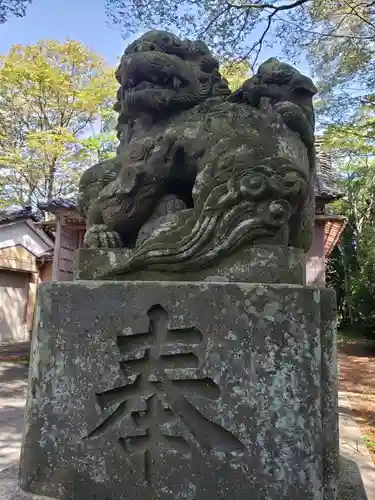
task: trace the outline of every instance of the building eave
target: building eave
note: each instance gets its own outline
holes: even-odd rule
[[[335,247],[336,246],[347,223],[347,218],[343,216],[326,214],[327,215],[315,215],[316,221],[320,221],[324,222],[324,253],[326,258],[329,257]]]

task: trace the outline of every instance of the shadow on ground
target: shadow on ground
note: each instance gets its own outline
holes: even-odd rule
[[[19,415],[14,420],[14,425],[1,425],[0,438],[0,471],[5,469],[14,464],[18,463],[20,453],[23,430],[23,410],[18,410]]]
[[[0,344],[0,359],[10,357],[20,357],[24,358],[29,356],[30,350],[30,342],[15,342],[11,343]]]
[[[361,341],[355,341],[343,343],[340,343],[340,352],[347,355],[351,356],[362,357],[371,357],[375,356],[375,341],[371,340],[365,340]]]
[[[18,364],[5,362],[0,364],[0,402],[2,398],[11,398],[24,397],[27,385],[28,365],[24,364]]]
[[[366,500],[368,499],[362,479],[360,471],[356,463],[341,454],[340,457],[340,473],[339,500]]]
[[[24,410],[26,394],[28,369],[27,365],[2,362],[0,365],[0,471],[18,462],[24,424]]]

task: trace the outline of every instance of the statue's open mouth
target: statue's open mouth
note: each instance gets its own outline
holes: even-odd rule
[[[177,56],[158,52],[138,52],[130,55],[123,59],[121,65],[121,69],[118,74],[118,79],[122,86],[123,97],[128,93],[132,93],[153,90],[170,90],[178,93],[180,89],[195,83],[196,78],[184,61]]]
[[[130,113],[134,110],[152,114],[152,110],[162,111],[166,111],[171,103],[176,99],[183,94],[194,95],[198,87],[198,81],[195,81],[194,75],[184,75],[184,68],[181,68],[182,61],[175,57],[166,55],[144,54],[145,58],[141,60],[139,52],[136,58],[129,60],[122,75],[122,85],[119,91],[120,102],[123,110]],[[154,68],[150,72],[150,66]]]
[[[155,89],[168,89],[177,91],[181,88],[189,84],[188,75],[183,75],[184,71],[180,68],[183,63],[179,58],[165,54],[145,53],[141,54],[139,53],[129,58],[125,65],[125,70],[122,76],[122,86],[125,92],[129,90],[133,92],[142,90]]]
[[[152,78],[144,79],[141,80],[135,75],[127,80],[127,81],[123,86],[125,91],[130,91],[134,92],[143,90],[154,89],[169,89],[177,91],[188,84],[188,82],[182,80],[176,76],[166,75],[162,73],[152,75]]]

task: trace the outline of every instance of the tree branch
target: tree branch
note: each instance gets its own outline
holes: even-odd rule
[[[317,31],[311,30],[304,28],[299,24],[284,18],[275,14],[275,18],[286,24],[296,27],[303,33],[314,35],[321,38],[331,38],[361,40],[373,40],[375,36],[366,36],[342,35],[332,33],[338,28],[336,26],[331,33],[321,33]]]
[[[375,29],[375,25],[367,19],[360,14],[356,9],[356,8],[360,6],[356,5],[358,6],[352,6],[345,0],[343,0],[346,5],[351,9],[351,13],[354,13],[361,21]]]
[[[214,25],[217,20],[230,9],[230,5],[228,4],[223,10],[219,11],[219,13],[215,16],[213,18],[208,24],[205,28],[200,34],[202,36],[207,33],[212,26],[213,25]]]
[[[312,0],[297,0],[290,4],[278,6],[274,4],[270,3],[249,4],[239,5],[234,4],[230,2],[227,2],[227,6],[239,9],[251,9],[268,10],[266,9],[272,10],[275,12],[290,10],[303,5]]]
[[[253,73],[255,72],[254,68],[258,60],[263,47],[263,45],[265,38],[271,27],[272,23],[272,19],[274,15],[277,11],[275,11],[269,15],[268,18],[266,27],[258,41],[251,47],[248,53],[250,56],[250,54],[258,45],[258,49],[255,57],[251,65],[251,68]]]

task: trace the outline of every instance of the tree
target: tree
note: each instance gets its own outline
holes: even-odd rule
[[[247,42],[249,35],[253,35],[260,25],[264,23],[271,26],[273,18],[285,10],[291,10],[309,2],[309,0],[299,0],[288,2],[277,0],[273,2],[257,0],[248,2],[240,0],[184,0],[180,2],[169,0],[162,2],[155,0],[106,0],[107,12],[114,23],[121,25],[126,33],[135,33],[141,28],[156,26],[161,26],[171,29],[177,29],[181,35],[201,39],[207,42],[218,54],[232,58],[242,51],[241,56],[250,56],[252,51],[256,49],[255,44]]]
[[[100,118],[94,125],[90,125],[90,136],[81,140],[80,142],[82,147],[81,153],[81,157],[85,159],[89,166],[100,161],[107,159],[113,156],[117,142],[116,126],[117,124],[117,113],[115,112],[111,101],[108,105],[108,108],[102,107],[100,111]]]
[[[375,0],[183,0],[177,3],[172,0],[106,0],[107,11],[113,22],[121,25],[127,35],[155,26],[160,26],[177,31],[178,35],[205,40],[220,59],[235,62],[247,61],[253,73],[263,55],[263,49],[275,47],[295,63],[307,58],[318,84],[321,105],[317,108],[319,126],[324,129],[329,123],[348,124],[354,130],[359,114],[364,118],[364,108],[368,108],[365,114],[372,118],[375,100]]]
[[[5,23],[8,19],[9,16],[23,17],[25,15],[27,6],[30,4],[32,0],[0,0],[0,24]]]
[[[328,283],[336,290],[340,315],[342,324],[362,324],[373,328],[375,324],[375,161],[373,154],[368,154],[367,148],[362,148],[362,142],[354,143],[355,137],[350,137],[349,148],[345,150],[345,137],[330,139],[329,134],[326,139],[333,147],[333,152],[341,190],[345,196],[334,204],[333,209],[337,213],[346,215],[348,222],[343,235],[328,264]]]
[[[109,126],[115,115],[112,107],[116,92],[116,82],[111,69],[107,67],[103,60],[79,42],[69,41],[62,43],[54,41],[41,41],[34,45],[24,46],[13,46],[8,54],[0,59],[0,182],[1,196],[8,204],[33,205],[41,200],[74,195],[80,173],[89,164],[113,152],[115,145],[115,136],[109,132]],[[106,152],[101,150],[104,139]]]
[[[373,69],[373,59],[375,35],[375,2],[371,0],[201,0],[185,0],[177,3],[173,0],[106,0],[107,11],[113,22],[121,25],[127,34],[136,32],[141,28],[159,26],[178,31],[180,35],[203,39],[221,57],[226,56],[232,59],[249,60],[252,68],[258,61],[264,47],[280,45],[288,56],[307,55],[316,72],[328,86],[341,84],[359,73],[363,76],[369,77],[367,70],[369,66]]]
[[[239,61],[235,62],[229,61],[225,61],[220,67],[220,73],[228,82],[230,88],[233,92],[238,89],[244,81],[250,77],[251,70],[249,62],[245,61]]]

